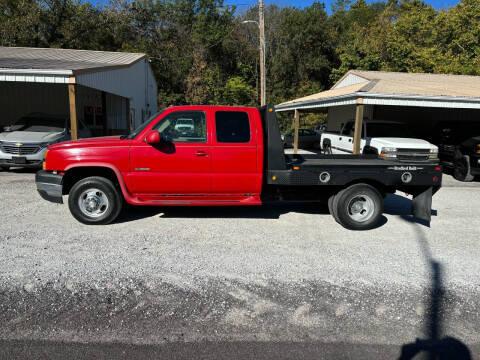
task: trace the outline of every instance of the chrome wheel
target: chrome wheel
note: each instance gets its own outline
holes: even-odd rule
[[[347,208],[347,212],[349,217],[356,222],[363,222],[367,221],[374,215],[375,209],[375,205],[373,199],[366,195],[355,195],[348,203]]]
[[[108,198],[104,192],[98,189],[94,188],[90,188],[82,192],[78,200],[78,204],[80,209],[83,214],[89,217],[97,218],[105,214],[109,206],[109,202]]]

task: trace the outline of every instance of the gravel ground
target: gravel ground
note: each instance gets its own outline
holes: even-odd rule
[[[411,200],[399,194],[387,197],[382,225],[372,231],[354,232],[339,227],[323,206],[282,205],[248,208],[131,208],[114,224],[96,227],[81,225],[70,216],[67,206],[46,202],[36,193],[33,173],[26,171],[0,172],[0,259],[0,338],[5,340],[4,349],[22,349],[15,341],[51,341],[53,349],[56,342],[136,344],[142,346],[172,346],[180,342],[194,344],[244,344],[244,358],[249,358],[250,351],[270,351],[271,358],[282,358],[267,346],[284,343],[283,359],[291,351],[318,355],[317,347],[323,344],[324,358],[333,344],[353,344],[350,348],[335,347],[346,358],[362,358],[360,353],[398,355],[401,345],[427,336],[430,303],[441,298],[440,317],[434,323],[441,333],[462,340],[477,357],[480,343],[480,276],[479,217],[476,213],[480,197],[480,183],[463,184],[445,176],[444,186],[434,198],[435,215],[430,228],[415,223],[408,215]],[[432,284],[441,285],[444,291],[431,292]],[[222,345],[220,353],[231,354],[230,347]],[[434,263],[440,264],[437,277],[433,276]],[[190,355],[200,351],[194,347]]]

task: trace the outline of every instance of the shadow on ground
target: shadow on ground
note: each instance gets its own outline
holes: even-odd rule
[[[198,219],[207,218],[236,218],[259,219],[278,219],[281,215],[293,212],[307,214],[330,215],[327,204],[321,203],[296,203],[274,202],[259,206],[225,206],[212,207],[182,206],[168,207],[136,206],[126,205],[122,214],[116,222],[119,223],[127,222],[155,216],[159,216],[163,218],[194,218]],[[411,216],[412,200],[398,195],[390,194],[385,198],[384,209],[384,213],[386,214],[406,217],[415,222],[425,225],[422,221]],[[383,215],[376,228],[385,225],[389,220]],[[432,210],[432,215],[437,216],[436,210]]]
[[[443,337],[444,320],[447,316],[444,312],[445,292],[443,284],[443,276],[441,263],[437,261],[433,258],[429,244],[422,230],[415,223],[411,223],[416,233],[417,241],[423,256],[429,267],[431,280],[429,292],[425,306],[424,335],[425,339],[417,338],[414,342],[403,345],[399,359],[400,360],[420,359],[418,355],[423,356],[422,359],[437,360],[472,360],[470,349],[466,345],[456,338],[448,336]],[[405,221],[411,222],[411,220],[402,216]]]
[[[412,223],[422,225],[426,227],[430,226],[429,222],[417,218],[412,215],[412,199],[394,194],[388,194],[385,199],[384,204],[384,213],[386,214],[398,216],[407,221]],[[438,212],[432,209],[431,212],[431,216],[437,216]]]
[[[136,206],[126,205],[125,209],[116,222],[127,222],[154,216],[158,216],[164,218],[191,218],[195,219],[224,218],[266,219],[278,219],[281,215],[293,212],[308,214],[329,215],[328,205],[320,203],[273,203],[260,206],[220,206],[214,207],[200,206],[178,206],[166,207]]]

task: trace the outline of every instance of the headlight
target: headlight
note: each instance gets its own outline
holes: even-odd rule
[[[434,149],[430,149],[430,152],[429,159],[435,160],[438,159],[438,148],[432,148]]]
[[[391,147],[383,147],[382,149],[382,153],[388,153],[397,152],[397,148]]]
[[[381,151],[380,156],[384,158],[396,158],[397,156],[397,148],[391,147],[383,147]]]

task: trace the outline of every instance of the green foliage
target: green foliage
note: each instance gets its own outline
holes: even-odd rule
[[[105,6],[96,6],[85,0],[0,0],[0,46],[18,46],[51,47],[116,51],[143,52],[147,54],[159,86],[158,93],[159,106],[178,104],[209,104],[254,105],[259,103],[259,32],[256,23],[241,23],[245,20],[258,20],[258,8],[255,6],[241,13],[221,0],[112,0]],[[315,1],[311,6],[302,9],[291,7],[267,6],[265,14],[267,84],[267,99],[269,103],[278,103],[327,89],[350,69],[465,74],[480,75],[480,2],[476,0],[460,0],[456,6],[439,11],[419,0],[390,0],[374,2],[363,0],[336,0],[331,7],[331,16],[326,13],[323,3]],[[324,120],[322,113],[302,117],[303,125],[309,127]],[[291,113],[280,116],[282,131],[292,126]]]
[[[224,91],[223,96],[223,103],[229,105],[255,105],[253,100],[255,96],[255,92],[253,88],[241,77],[237,76],[238,77],[233,77],[227,80]]]

